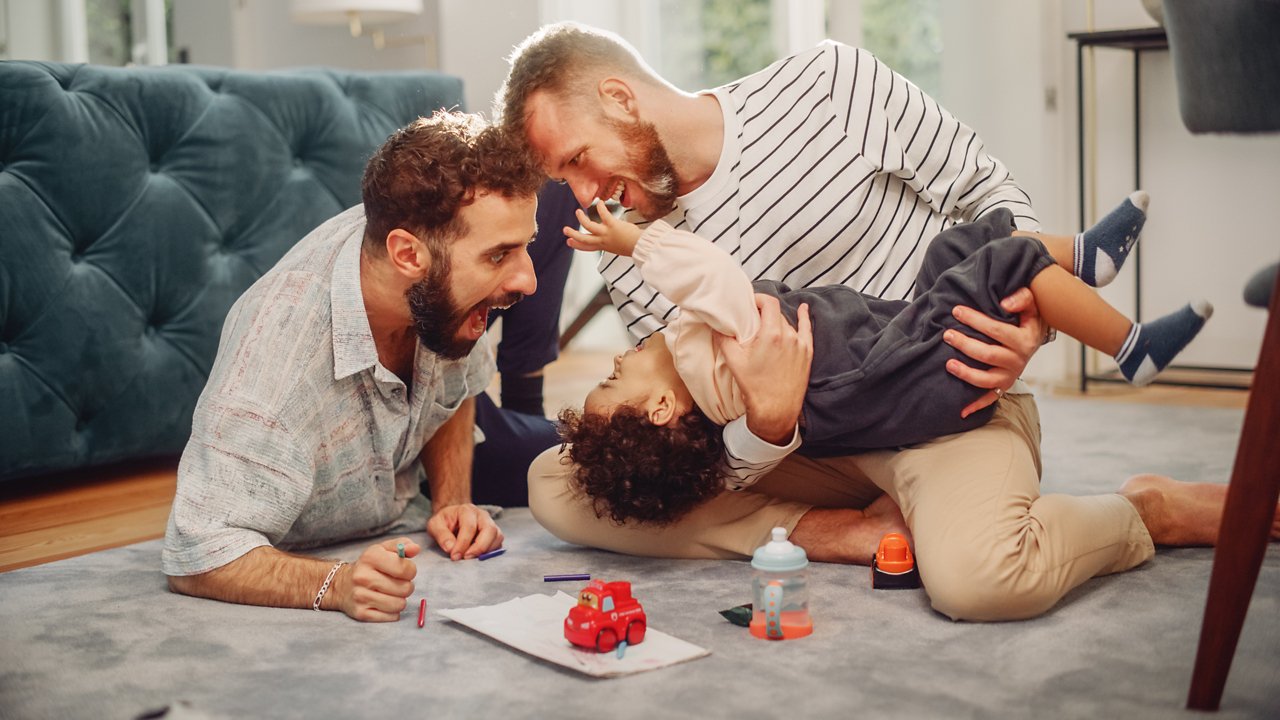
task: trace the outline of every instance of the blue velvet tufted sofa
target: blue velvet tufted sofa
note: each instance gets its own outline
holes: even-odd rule
[[[309,230],[360,199],[360,180],[367,158],[393,130],[440,107],[461,106],[463,86],[458,78],[425,72],[357,73],[321,69],[260,73],[182,66],[143,69],[0,61],[0,480],[180,452],[189,436],[192,411],[211,367],[225,314],[236,298]]]

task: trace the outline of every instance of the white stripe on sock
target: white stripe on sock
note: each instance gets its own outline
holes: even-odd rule
[[[1130,332],[1123,343],[1121,348],[1118,353],[1114,356],[1117,363],[1124,364],[1128,359],[1129,354],[1131,353],[1136,345],[1136,341],[1140,331],[1140,323],[1133,323]]]

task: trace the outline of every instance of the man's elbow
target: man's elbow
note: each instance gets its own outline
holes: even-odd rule
[[[168,577],[168,587],[171,592],[190,596],[203,597],[204,593],[200,592],[202,575],[174,576],[172,575]]]
[[[167,576],[168,588],[171,592],[181,594],[190,595],[190,576]]]

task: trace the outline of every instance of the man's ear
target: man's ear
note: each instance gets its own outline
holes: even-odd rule
[[[674,391],[667,389],[652,397],[648,409],[648,415],[651,423],[658,426],[667,426],[682,415],[676,401],[676,397]]]
[[[389,233],[386,239],[387,256],[396,272],[415,280],[425,276],[431,266],[431,255],[424,243],[411,233],[397,227]]]
[[[598,92],[605,114],[609,117],[616,119],[635,119],[638,115],[635,93],[627,82],[619,78],[610,77],[601,81],[598,86]]]

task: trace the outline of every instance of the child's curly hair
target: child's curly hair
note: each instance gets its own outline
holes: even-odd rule
[[[561,438],[569,444],[568,453],[574,464],[573,476],[577,489],[591,498],[597,518],[607,516],[620,525],[629,520],[658,525],[669,525],[721,490],[722,478],[720,466],[723,443],[720,428],[696,408],[667,426],[654,425],[642,410],[620,405],[609,417],[566,409],[559,414]]]

